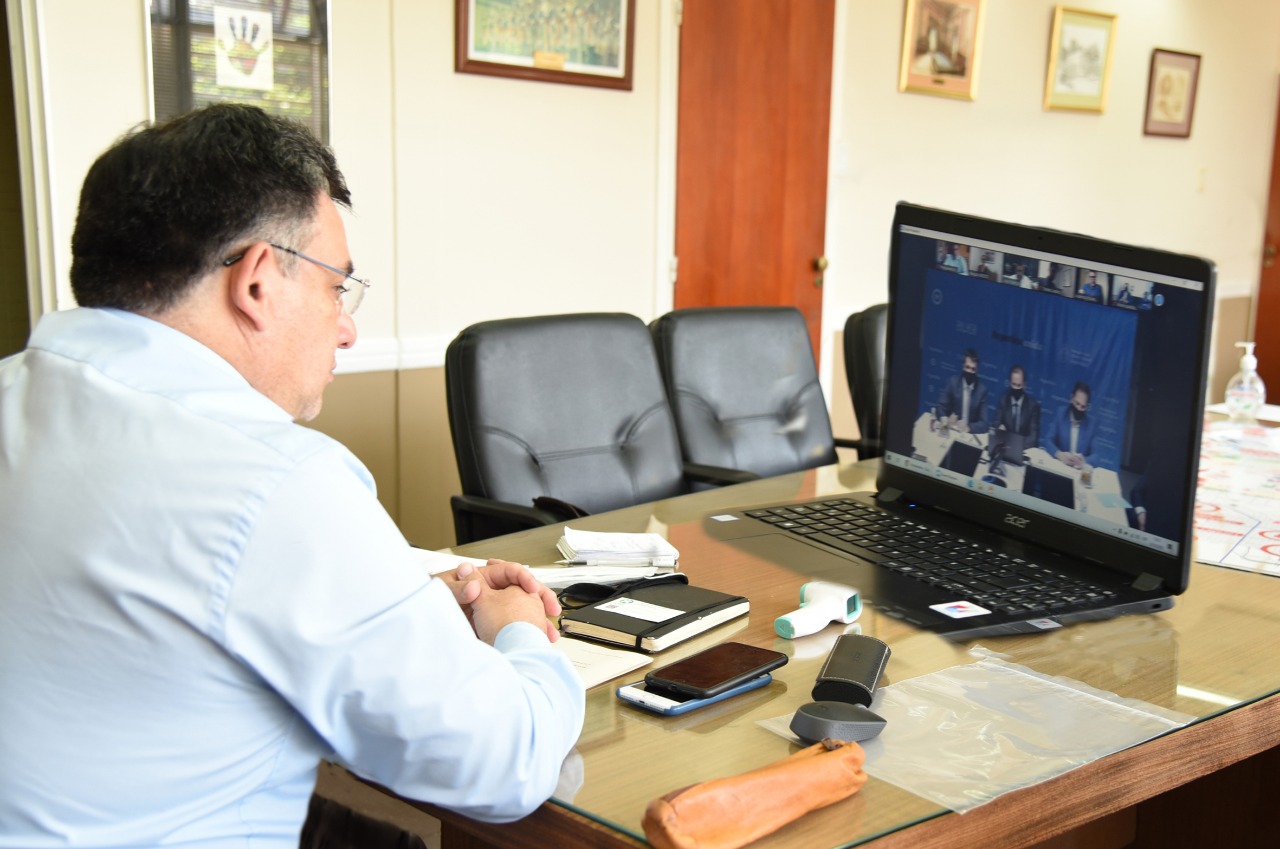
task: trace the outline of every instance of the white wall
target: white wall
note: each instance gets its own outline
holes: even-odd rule
[[[634,90],[628,91],[539,83],[453,72],[453,0],[331,0],[331,142],[352,189],[355,210],[346,222],[354,261],[376,284],[361,310],[357,348],[340,356],[340,368],[350,371],[440,365],[446,344],[459,329],[477,320],[530,313],[599,310],[631,312],[647,318],[654,312],[658,247],[673,237],[658,232],[657,199],[670,193],[659,184],[658,70],[664,45],[658,42],[658,21],[672,13],[651,0],[640,0],[636,14]],[[67,277],[79,184],[94,158],[120,134],[150,117],[146,34],[147,2],[143,0],[16,0],[14,54],[21,54],[24,19],[41,51],[24,59],[43,72],[45,123],[32,131],[48,152],[52,183],[47,214],[31,216],[51,233],[54,258],[48,274],[58,293],[47,309],[73,306]]]
[[[1219,297],[1252,294],[1259,273],[1280,65],[1280,3],[1270,0],[1075,0],[1069,6],[1118,15],[1109,100],[1103,114],[1043,111],[1042,104],[1054,3],[1045,0],[987,0],[976,99],[971,102],[896,91],[904,4],[845,0],[840,41],[844,68],[835,85],[825,323],[834,332],[851,311],[884,299],[889,228],[895,202],[902,200],[1206,256],[1218,264]],[[1154,46],[1203,55],[1191,138],[1145,137],[1142,132],[1150,56]]]
[[[1280,4],[1272,0],[1077,0],[1071,6],[1118,14],[1117,41],[1108,107],[1102,116],[1041,110],[1052,8],[1051,0],[987,0],[977,101],[965,102],[896,91],[904,4],[896,0],[839,0],[826,273],[824,368],[829,376],[831,334],[851,311],[884,298],[889,224],[897,199],[1058,227],[1208,256],[1219,264],[1220,295],[1248,295],[1256,286],[1280,65]],[[331,0],[333,144],[353,190],[356,209],[347,226],[356,264],[376,282],[360,317],[361,340],[343,368],[363,370],[440,364],[445,343],[463,326],[480,319],[541,312],[616,309],[649,319],[670,300],[664,281],[672,224],[670,155],[674,0],[637,0],[634,90],[627,92],[460,74],[453,72],[453,0]],[[121,133],[147,116],[146,0],[10,0],[38,25],[51,188],[46,220],[54,247],[59,307],[71,305],[66,276],[79,182],[95,155]],[[1141,129],[1150,54],[1153,46],[1204,54],[1192,138],[1144,138]]]
[[[657,4],[643,1],[637,8],[633,91],[526,81],[453,72],[453,3],[393,0],[394,125],[391,138],[396,166],[399,328],[412,362],[447,343],[462,327],[482,319],[551,312],[620,311],[646,316],[653,309],[658,141]]]
[[[34,143],[42,149],[48,164],[48,194],[37,225],[48,230],[51,257],[46,258],[53,302],[44,304],[49,309],[74,306],[67,275],[70,262],[70,244],[81,181],[92,160],[130,127],[148,118],[149,110],[145,4],[132,0],[102,0],[98,2],[38,2],[23,0],[9,4],[12,62],[32,65],[32,78],[43,81],[42,91],[29,92],[33,98],[43,100],[43,111],[36,103],[37,121],[42,110],[44,124],[33,128]],[[21,39],[29,33],[38,55],[22,55]],[[28,92],[16,92],[18,104],[25,102]],[[17,117],[20,133],[26,123],[21,115]]]

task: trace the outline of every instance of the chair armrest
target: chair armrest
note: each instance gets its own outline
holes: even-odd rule
[[[839,437],[834,437],[834,444],[838,447],[850,448],[858,451],[860,459],[878,457],[883,454],[883,444],[880,440],[854,439]]]
[[[760,475],[748,471],[688,462],[683,462],[684,477],[691,482],[706,483],[723,486],[752,481],[760,479]]]
[[[504,502],[479,496],[459,494],[451,497],[451,502],[458,545],[518,531],[559,523],[562,518],[550,512],[533,507]]]

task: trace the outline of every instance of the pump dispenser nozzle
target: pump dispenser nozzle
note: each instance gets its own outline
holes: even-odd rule
[[[1257,365],[1257,359],[1254,354],[1255,342],[1236,342],[1235,347],[1242,348],[1246,351],[1242,356],[1240,361],[1241,371],[1256,371]]]
[[[1240,360],[1240,370],[1229,380],[1226,391],[1226,404],[1232,422],[1256,423],[1258,413],[1265,403],[1265,387],[1256,370],[1258,362],[1254,352],[1255,342],[1238,342],[1234,345],[1245,350]]]

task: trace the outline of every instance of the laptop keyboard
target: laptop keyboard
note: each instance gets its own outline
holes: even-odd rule
[[[748,516],[944,590],[993,611],[1015,615],[1030,615],[1103,605],[1118,594],[1114,590],[1067,575],[1060,571],[893,515],[851,499],[836,499],[746,511]]]

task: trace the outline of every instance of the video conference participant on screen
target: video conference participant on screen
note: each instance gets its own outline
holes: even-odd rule
[[[1097,279],[1096,271],[1088,271],[1085,276],[1085,280],[1078,293],[1080,297],[1098,301],[1100,302],[1103,298],[1103,290]]]
[[[978,377],[979,356],[975,349],[969,348],[963,352],[962,374],[954,375],[947,381],[938,403],[938,416],[946,421],[948,427],[964,432],[985,433],[990,429],[987,413],[988,390]]]
[[[1010,370],[1008,382],[1008,389],[1002,396],[997,406],[994,424],[998,430],[1022,435],[1024,439],[1024,448],[1036,447],[1039,443],[1041,404],[1026,389],[1026,375],[1023,366],[1015,364]]]
[[[1096,465],[1097,454],[1095,444],[1097,425],[1088,415],[1091,393],[1089,386],[1081,380],[1074,385],[1071,400],[1054,419],[1046,444],[1060,461],[1074,468],[1082,468],[1086,465]]]
[[[969,274],[968,264],[960,245],[956,244],[949,244],[946,249],[946,254],[943,260],[943,267],[965,276]]]
[[[1025,289],[1035,289],[1039,288],[1035,280],[1027,274],[1026,266],[1021,263],[1017,265],[1014,280],[1019,287]]]

